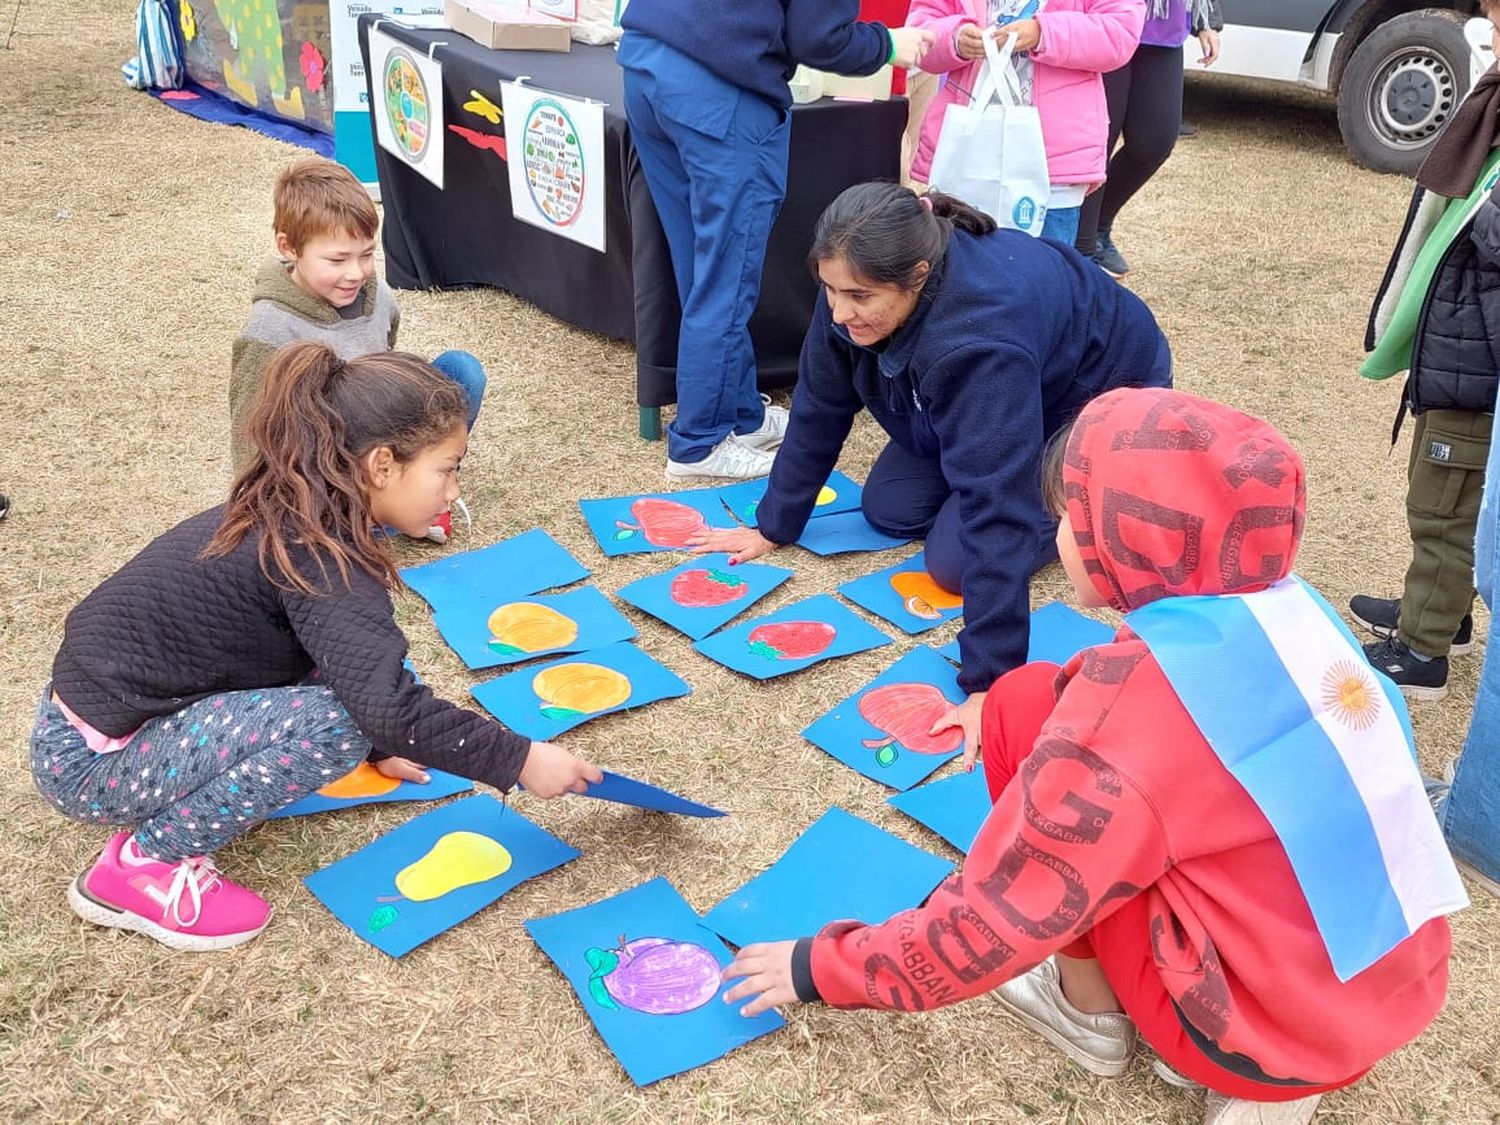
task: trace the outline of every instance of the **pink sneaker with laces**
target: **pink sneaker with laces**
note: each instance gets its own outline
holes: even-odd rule
[[[123,831],[113,836],[94,865],[70,884],[67,900],[76,914],[92,924],[144,933],[172,949],[201,952],[228,948],[250,940],[266,927],[273,909],[256,893],[223,878],[208,856],[197,856],[173,863],[142,854],[131,831]]]

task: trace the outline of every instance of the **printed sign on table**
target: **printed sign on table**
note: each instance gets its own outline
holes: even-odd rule
[[[580,100],[527,87],[519,81],[502,84],[502,102],[508,152],[508,174],[513,213],[517,219],[604,252],[605,248],[604,201],[604,124],[602,103]]]
[[[376,126],[376,134],[381,147],[405,162],[440,189],[444,186],[444,122],[442,96],[442,67],[440,63],[401,44],[379,29],[372,29],[369,36],[370,55],[376,103],[372,108]]]

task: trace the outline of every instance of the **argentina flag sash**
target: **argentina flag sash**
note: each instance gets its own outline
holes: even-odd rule
[[[1469,903],[1429,803],[1416,762],[1412,732],[1404,701],[1394,684],[1368,667],[1355,639],[1325,600],[1294,576],[1252,595],[1164,597],[1130,613],[1125,622],[1146,644],[1205,740],[1266,816],[1288,856],[1339,979],[1345,982],[1377,961],[1427,921],[1463,908]]]

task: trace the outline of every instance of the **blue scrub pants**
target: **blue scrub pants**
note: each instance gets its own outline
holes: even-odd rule
[[[925,539],[924,558],[927,572],[940,587],[956,594],[961,593],[964,563],[958,493],[949,486],[937,458],[921,457],[890,441],[877,458],[864,485],[862,507],[866,518],[873,526],[894,536]],[[1042,505],[1039,489],[1032,513],[1038,536],[1037,550],[1026,571],[1029,575],[1057,558],[1055,538],[1057,521]]]
[[[731,432],[748,433],[759,428],[764,418],[748,324],[759,296],[766,243],[785,194],[791,113],[723,79],[681,52],[637,32],[626,32],[619,47],[627,119],[645,178],[668,241],[682,312],[677,361],[677,415],[667,430],[668,457],[677,462],[700,462]]]

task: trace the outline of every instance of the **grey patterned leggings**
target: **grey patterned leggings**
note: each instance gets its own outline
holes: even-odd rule
[[[301,685],[226,693],[205,698],[173,714],[146,722],[121,751],[95,753],[51,698],[51,684],[46,685],[39,701],[32,738],[32,772],[39,791],[64,815],[85,823],[136,826],[136,840],[143,852],[170,862],[215,851],[282,807],[350,772],[367,757],[371,746],[327,686]]]

